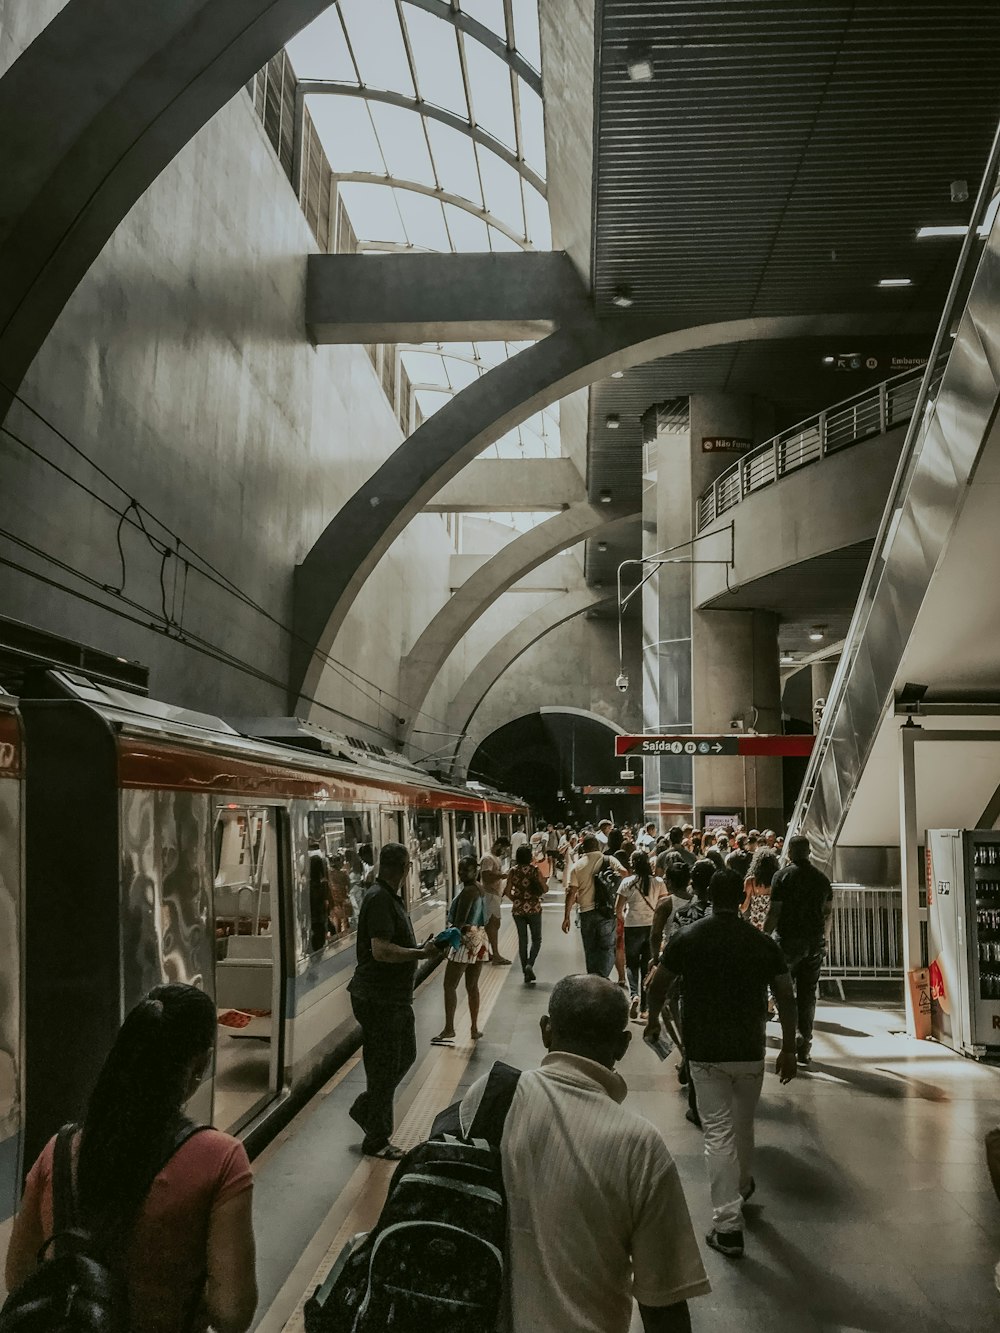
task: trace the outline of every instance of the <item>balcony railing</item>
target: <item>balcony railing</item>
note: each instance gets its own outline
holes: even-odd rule
[[[697,503],[697,531],[702,532],[717,518],[740,503],[745,497],[770,485],[782,477],[829,455],[908,423],[914,411],[925,370],[921,365],[870,388],[780,433],[748,453],[722,475],[700,497]],[[941,358],[935,368],[936,380],[943,372],[945,358]]]

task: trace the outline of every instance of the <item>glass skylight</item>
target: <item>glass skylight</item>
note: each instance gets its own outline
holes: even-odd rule
[[[544,131],[537,0],[339,0],[287,45],[292,65],[304,89],[306,105],[337,179],[337,188],[363,251],[507,252],[551,247],[545,179]],[[428,417],[483,372],[521,350],[526,344],[471,344],[406,346],[401,355],[422,415]],[[550,457],[560,454],[557,406],[519,427],[487,452],[496,457]]]

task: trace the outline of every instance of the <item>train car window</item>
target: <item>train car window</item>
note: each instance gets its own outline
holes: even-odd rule
[[[213,1092],[213,1124],[232,1133],[259,1111],[278,1091],[281,992],[279,830],[280,811],[272,807],[227,805],[217,810],[214,834],[215,870],[213,895],[216,943],[215,994],[219,1017]]]
[[[217,940],[233,935],[269,935],[272,915],[271,891],[277,884],[277,844],[272,811],[266,807],[226,807],[218,810],[215,828],[215,923]]]
[[[409,836],[412,868],[411,875],[411,902],[447,902],[449,886],[444,838],[444,822],[441,812],[413,812],[410,817],[410,832]]]
[[[308,818],[311,947],[314,952],[322,950],[329,942],[354,932],[363,896],[374,880],[375,857],[372,844],[372,818],[367,810],[324,809],[310,810]]]
[[[455,817],[456,833],[456,851],[459,859],[469,856],[479,857],[480,853],[475,815],[468,813],[457,813]]]

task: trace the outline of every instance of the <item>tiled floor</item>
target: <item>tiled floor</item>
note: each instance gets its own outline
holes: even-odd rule
[[[705,1252],[713,1293],[691,1304],[694,1333],[861,1333],[920,1333],[1000,1329],[1000,1301],[991,1274],[1000,1251],[1000,1205],[992,1194],[983,1161],[982,1133],[1000,1120],[1000,1072],[974,1064],[931,1044],[913,1042],[900,1033],[902,1014],[889,1008],[821,1003],[812,1068],[784,1089],[769,1073],[758,1117],[757,1197],[747,1211],[747,1255],[740,1263]],[[345,1113],[363,1073],[353,1064],[273,1143],[257,1163],[256,1200],[262,1293],[259,1333],[278,1333],[295,1314],[296,1305],[343,1238],[376,1217],[389,1169],[360,1157],[357,1131]],[[428,1045],[441,1020],[440,980],[433,978],[419,991],[416,1007],[421,1056],[398,1102],[401,1140],[421,1138],[435,1109],[451,1101],[498,1057],[528,1068],[542,1057],[537,1025],[553,981],[583,965],[578,935],[559,932],[560,911],[555,902],[545,913],[538,986],[523,988],[518,968],[490,971],[485,1040],[442,1050]],[[622,1067],[633,1107],[661,1127],[679,1167],[697,1230],[703,1235],[710,1219],[699,1131],[687,1123],[672,1059],[662,1066],[641,1043],[640,1028]]]

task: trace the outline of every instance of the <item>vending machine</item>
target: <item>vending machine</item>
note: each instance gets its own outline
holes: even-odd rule
[[[928,909],[927,937],[932,1009],[932,1035],[938,1040],[961,1053],[979,1058],[1000,1058],[1000,833],[989,830],[928,830],[925,840],[927,905]]]

